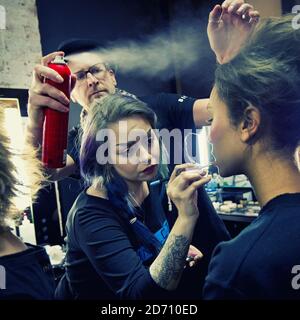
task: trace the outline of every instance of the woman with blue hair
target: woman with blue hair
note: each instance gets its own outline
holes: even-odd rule
[[[199,215],[197,204],[197,190],[211,179],[196,171],[185,171],[181,170],[194,165],[188,164],[177,166],[170,178],[167,193],[171,195],[178,210],[178,218],[170,231],[165,212],[172,207],[168,204],[164,184],[159,184],[152,187],[149,182],[155,178],[165,178],[167,169],[162,160],[162,147],[155,131],[156,119],[155,113],[142,102],[136,99],[119,95],[110,95],[94,102],[84,124],[80,155],[81,172],[87,187],[77,198],[68,216],[67,227],[67,243],[66,272],[57,290],[57,298],[62,299],[70,298],[79,299],[113,299],[184,298],[186,293],[177,289],[186,263],[187,254],[194,256],[193,264],[202,256],[201,252],[190,245],[195,225]]]

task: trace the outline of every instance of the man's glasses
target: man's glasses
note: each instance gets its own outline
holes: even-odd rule
[[[87,78],[87,74],[89,73],[91,74],[98,79],[100,79],[104,77],[105,73],[107,70],[106,66],[102,63],[98,63],[85,70],[81,70],[73,74],[75,74],[77,81],[77,82],[80,86]]]

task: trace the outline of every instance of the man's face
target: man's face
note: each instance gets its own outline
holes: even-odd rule
[[[80,53],[67,56],[68,64],[72,72],[76,77],[76,84],[72,92],[71,96],[73,101],[79,103],[84,109],[88,110],[89,106],[94,100],[96,98],[102,97],[102,96],[115,93],[117,83],[115,77],[114,72],[107,68],[99,56],[95,53],[89,52]]]

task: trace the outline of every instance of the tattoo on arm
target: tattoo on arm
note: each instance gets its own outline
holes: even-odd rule
[[[159,261],[152,270],[152,276],[156,283],[162,287],[166,289],[171,290],[176,288],[179,281],[184,268],[186,258],[190,242],[186,237],[181,235],[179,236],[174,235],[170,235],[160,253],[158,257]]]

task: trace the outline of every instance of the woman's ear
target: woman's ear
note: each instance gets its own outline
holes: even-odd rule
[[[251,105],[245,109],[244,114],[244,115],[240,128],[241,141],[245,143],[249,143],[257,134],[260,126],[261,120],[261,115],[259,109]]]

